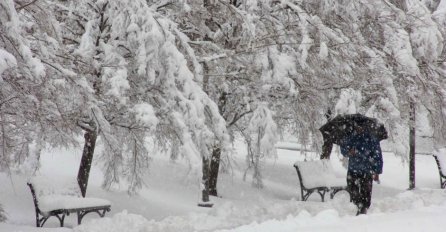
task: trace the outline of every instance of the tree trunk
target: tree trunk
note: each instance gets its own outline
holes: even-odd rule
[[[221,154],[221,150],[219,147],[213,149],[210,163],[209,178],[209,194],[213,196],[218,196],[217,191],[217,184],[219,171]]]
[[[198,203],[198,206],[203,207],[211,207],[214,205],[210,202],[209,197],[209,159],[205,157],[203,157],[202,160],[202,198],[201,202]]]
[[[410,129],[409,138],[409,189],[414,189],[415,187],[415,106],[413,101],[411,101],[410,104],[410,116],[409,125]]]
[[[77,179],[81,192],[82,196],[85,197],[88,184],[88,181],[91,167],[95,148],[95,144],[97,139],[97,135],[96,131],[92,130],[87,130],[84,135],[85,141],[80,165],[78,173]]]

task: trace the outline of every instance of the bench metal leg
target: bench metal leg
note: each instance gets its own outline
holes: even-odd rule
[[[304,191],[303,189],[301,197],[302,199],[302,201],[306,201],[313,192],[313,190],[306,190]]]
[[[36,227],[41,227],[40,224],[40,219],[38,213],[36,213]]]
[[[346,188],[335,188],[337,189],[333,189],[330,194],[330,198],[333,199],[335,195],[336,194],[341,191],[345,191],[349,194],[350,200],[350,202],[352,202],[350,193],[348,189]]]
[[[335,195],[338,191],[334,190],[331,192],[330,193],[330,199],[333,199]]]
[[[309,196],[316,190],[314,189],[310,190],[303,190],[302,193],[302,201],[304,201],[308,200]],[[325,190],[317,190],[317,192],[321,197],[322,202],[324,202],[326,192],[328,191],[324,189]]]
[[[318,192],[321,197],[322,202],[324,202],[325,194],[327,190],[318,190]]]
[[[342,190],[344,189],[333,189],[330,194],[330,198],[333,199],[336,193],[337,193]]]
[[[43,226],[51,216],[52,216],[56,217],[59,221],[61,227],[65,226],[64,225],[65,213],[61,213],[63,214],[56,214],[47,216],[43,216],[40,218],[37,214],[36,219],[36,226],[39,227],[43,227]]]
[[[95,210],[79,211],[77,212],[78,224],[79,225],[80,225],[82,220],[85,215],[92,212],[96,212],[101,218],[105,216],[105,213],[110,211],[110,208],[106,208],[106,209],[99,210]]]
[[[81,223],[81,221],[84,215],[81,215],[81,212],[77,212],[78,225],[82,224]]]
[[[59,219],[60,223],[60,226],[63,227],[64,225],[65,213],[63,213],[62,216],[56,215],[55,216]]]
[[[39,227],[43,227],[43,226],[50,216],[45,216],[41,218],[40,219],[38,215],[37,214],[36,222],[36,226]]]

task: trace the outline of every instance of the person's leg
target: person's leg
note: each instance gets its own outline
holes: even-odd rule
[[[367,213],[367,209],[370,207],[371,203],[371,197],[372,193],[373,181],[372,175],[364,174],[360,179],[359,193],[360,197],[360,203],[361,207],[359,207],[358,212],[360,214],[365,214]]]
[[[359,176],[352,172],[348,172],[347,177],[347,182],[348,190],[350,194],[351,200],[355,205],[359,207],[360,201],[361,203],[360,188],[360,178],[357,177]]]

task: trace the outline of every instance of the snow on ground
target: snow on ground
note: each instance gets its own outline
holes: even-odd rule
[[[282,220],[270,220],[260,223],[255,222],[251,224],[228,230],[217,230],[220,232],[230,231],[235,232],[263,232],[278,231],[285,232],[298,231],[302,232],[309,231],[313,232],[326,231],[334,232],[380,231],[403,231],[407,232],[414,231],[444,231],[444,224],[440,223],[445,215],[446,206],[443,202],[440,206],[424,207],[415,209],[408,211],[401,211],[389,214],[381,213],[374,213],[367,215],[357,217],[347,216],[340,216],[336,210],[332,209],[322,211],[313,217],[308,211],[303,211],[296,216],[291,215]]]
[[[199,179],[191,174],[183,161],[171,162],[163,155],[155,155],[150,172],[146,179],[146,186],[138,195],[128,196],[124,185],[116,185],[109,192],[100,188],[102,177],[100,166],[96,163],[92,170],[87,196],[103,198],[112,202],[112,211],[101,219],[92,214],[85,217],[81,226],[77,226],[75,214],[67,217],[65,228],[58,228],[57,219],[50,219],[44,228],[35,228],[34,208],[30,192],[25,183],[27,179],[24,175],[14,175],[10,178],[0,174],[0,202],[8,214],[8,221],[0,224],[0,232],[19,231],[30,232],[43,231],[106,232],[195,231],[334,231],[434,231],[445,231],[439,221],[446,216],[446,191],[439,188],[439,174],[433,157],[417,155],[417,189],[413,191],[406,191],[408,184],[408,167],[391,153],[384,153],[384,172],[381,178],[381,184],[374,184],[372,204],[368,215],[356,217],[354,204],[349,203],[347,193],[338,193],[333,200],[321,202],[317,194],[313,194],[307,202],[300,201],[300,193],[297,175],[293,165],[296,160],[310,159],[316,155],[308,152],[306,157],[297,151],[279,150],[277,159],[269,159],[264,166],[264,178],[265,188],[260,190],[251,187],[250,172],[246,181],[242,180],[244,169],[244,156],[233,157],[235,162],[226,173],[220,175],[219,190],[220,197],[211,199],[214,203],[214,208],[201,208],[196,206],[200,198]],[[47,151],[42,157],[41,174],[54,176],[63,179],[75,178],[80,158],[81,150],[58,150]],[[345,171],[339,159],[340,155],[335,152],[332,156],[332,163],[336,172],[341,175],[345,175]],[[244,152],[241,147],[237,146],[237,150]]]

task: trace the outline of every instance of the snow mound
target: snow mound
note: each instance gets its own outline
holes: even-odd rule
[[[339,225],[348,221],[364,220],[368,222],[366,218],[373,217],[392,217],[396,215],[409,213],[418,210],[431,212],[437,210],[438,207],[446,208],[446,193],[442,190],[416,190],[401,193],[395,196],[373,200],[369,215],[354,217],[355,207],[345,198],[338,198],[324,203],[320,202],[311,202],[291,201],[279,203],[273,203],[266,201],[256,206],[247,207],[228,202],[218,205],[206,212],[189,214],[184,216],[172,216],[159,221],[149,220],[139,215],[127,213],[127,210],[116,214],[111,218],[105,218],[92,220],[75,228],[74,232],[119,232],[123,231],[130,232],[149,232],[153,231],[174,232],[180,231],[184,232],[191,231],[218,231],[222,232],[231,231],[249,232],[278,231],[295,231],[301,229],[322,228],[326,229],[334,225]],[[359,223],[355,228],[359,228],[363,224]],[[400,216],[394,217],[401,220]]]
[[[96,220],[86,223],[74,228],[74,232],[101,232],[105,231],[110,232],[124,232],[122,231],[130,232],[161,231],[166,232],[189,231],[193,230],[183,221],[174,221],[170,224],[162,223],[155,223],[155,221],[150,221],[145,218],[141,215],[131,214],[126,211],[116,214],[111,218],[105,218]]]

